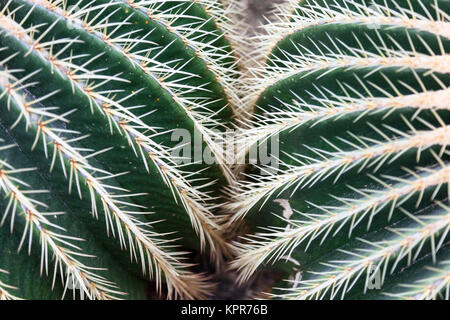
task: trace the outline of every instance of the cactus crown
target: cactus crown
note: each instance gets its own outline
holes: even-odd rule
[[[0,226],[0,299],[75,298],[106,299],[146,299],[150,287],[169,298],[203,299],[212,295],[215,284],[206,274],[196,271],[193,254],[204,255],[218,271],[227,264],[237,271],[239,284],[266,270],[278,270],[285,276],[266,297],[287,299],[378,298],[448,299],[449,283],[450,171],[447,146],[450,142],[450,3],[446,0],[287,0],[261,32],[248,42],[238,19],[241,3],[230,0],[0,0],[0,148]],[[229,159],[248,159],[249,166],[235,165]],[[259,51],[251,56],[245,46],[249,43]]]

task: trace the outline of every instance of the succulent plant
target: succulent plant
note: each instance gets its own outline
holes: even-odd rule
[[[315,1],[290,1],[278,15],[278,20],[267,25],[266,34],[258,37],[262,48],[255,65],[245,77],[246,85],[240,114],[252,114],[240,136],[239,152],[241,156],[260,144],[273,140],[271,152],[276,161],[269,164],[260,158],[246,171],[245,178],[230,188],[231,198],[228,208],[231,214],[230,227],[245,219],[247,225],[254,233],[234,242],[236,257],[231,265],[240,271],[240,282],[246,281],[262,268],[279,271],[284,275],[270,296],[282,299],[449,298],[449,245],[450,213],[448,184],[450,177],[448,145],[450,141],[450,25],[449,18],[450,2],[439,0],[426,1],[416,0],[319,0]]]
[[[424,299],[449,298],[450,167],[447,145],[450,141],[450,2],[446,0],[288,0],[251,43],[245,37],[241,1],[229,0],[0,0],[0,193],[0,299],[145,299],[154,297],[201,299],[213,296],[216,282],[198,266],[199,256],[218,271],[230,268],[238,271],[238,285],[269,270],[281,276],[268,296],[276,299],[391,298]]]
[[[231,86],[237,78],[236,62],[228,41],[221,30],[227,28],[227,17],[219,2],[208,0],[193,1],[27,0],[1,1],[0,10],[0,57],[1,151],[0,188],[3,195],[0,234],[0,296],[34,299],[67,297],[69,292],[93,299],[117,298],[146,299],[150,291],[148,279],[153,279],[159,292],[163,286],[167,297],[204,298],[210,294],[212,285],[205,275],[192,270],[193,263],[186,254],[194,250],[210,253],[212,262],[220,265],[228,251],[221,229],[224,219],[213,210],[220,204],[219,191],[233,176],[225,163],[220,139],[221,133],[231,124],[232,106],[237,102]],[[177,130],[183,130],[201,140],[194,147],[207,150],[214,161],[189,161],[196,150],[181,151],[195,144],[181,140]]]

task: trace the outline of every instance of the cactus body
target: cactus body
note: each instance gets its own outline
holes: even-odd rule
[[[222,220],[212,212],[220,190],[232,177],[224,161],[218,136],[230,125],[233,99],[228,85],[236,75],[234,58],[228,42],[208,11],[220,20],[221,6],[215,1],[140,1],[2,0],[0,10],[0,85],[2,157],[0,185],[3,192],[0,265],[0,292],[2,297],[37,298],[66,298],[69,292],[95,299],[112,298],[145,298],[149,291],[146,279],[154,279],[158,290],[164,286],[169,297],[199,298],[207,296],[211,288],[202,275],[193,274],[186,256],[186,249],[208,251],[218,264],[227,253],[221,230]],[[172,141],[171,135],[178,128],[199,136],[201,148],[209,150],[214,164],[181,162],[172,153],[180,141]]]
[[[231,267],[239,271],[238,282],[243,283],[262,270],[275,270],[284,276],[268,297],[287,299],[449,299],[450,161],[447,146],[450,141],[450,2],[446,0],[288,0],[250,47],[259,49],[252,59],[243,36],[246,25],[240,20],[242,4],[232,0],[0,0],[0,245],[0,299],[147,299],[152,291],[169,298],[205,299],[215,291],[211,278],[193,268],[199,254],[220,269],[231,259]],[[228,159],[248,160],[252,165],[232,167]],[[249,234],[229,244],[229,237],[244,230]],[[237,141],[230,150],[230,136]],[[238,130],[234,137],[228,129]]]
[[[274,46],[266,62],[252,70],[253,77],[247,86],[245,110],[254,109],[254,114],[241,136],[240,153],[245,154],[251,146],[269,139],[279,139],[279,160],[276,165],[256,165],[247,172],[247,178],[231,188],[232,198],[228,208],[233,211],[232,222],[245,218],[256,234],[234,244],[237,257],[231,264],[241,271],[241,281],[246,280],[262,266],[284,271],[286,281],[279,284],[281,291],[274,291],[274,297],[291,299],[368,298],[427,298],[448,297],[449,163],[447,146],[450,138],[450,90],[450,42],[449,1],[400,1],[326,0],[320,1],[295,1],[290,12],[268,27],[270,42],[262,47]]]

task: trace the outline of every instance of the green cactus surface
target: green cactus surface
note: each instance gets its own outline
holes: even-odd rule
[[[422,1],[418,0],[319,0],[315,1],[290,1],[291,7],[280,14],[278,20],[268,25],[261,47],[271,51],[266,61],[253,68],[248,76],[242,113],[254,113],[242,131],[238,152],[245,155],[251,147],[272,139],[280,150],[270,149],[277,162],[269,164],[260,160],[248,169],[244,178],[229,189],[232,196],[228,208],[232,215],[230,226],[244,219],[254,233],[234,243],[237,258],[231,264],[240,271],[240,282],[245,281],[262,268],[283,271],[284,277],[269,295],[283,299],[324,299],[449,298],[449,279],[448,274],[450,214],[448,182],[450,178],[449,155],[447,146],[450,141],[450,24],[449,20],[450,2],[445,0]]]
[[[228,41],[220,29],[227,22],[220,4],[214,1],[11,0],[2,2],[0,8],[0,126],[1,150],[0,189],[2,194],[0,240],[0,296],[36,299],[69,297],[75,294],[94,299],[115,298],[146,299],[150,291],[149,278],[155,282],[157,291],[165,291],[168,297],[203,298],[210,294],[212,286],[203,275],[194,273],[187,255],[189,251],[209,252],[213,262],[219,264],[228,253],[221,227],[223,218],[215,214],[220,189],[232,178],[230,169],[225,165],[219,137],[230,125],[236,98],[230,88],[237,74],[236,62]],[[200,147],[209,151],[214,161],[185,163],[183,157],[191,158],[191,154],[176,156],[180,141],[173,141],[172,134],[181,129],[200,138]]]

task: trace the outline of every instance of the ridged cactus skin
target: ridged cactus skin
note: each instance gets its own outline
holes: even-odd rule
[[[241,108],[242,113],[254,113],[241,134],[240,153],[244,154],[251,146],[269,139],[279,139],[279,162],[270,165],[258,164],[248,169],[245,177],[230,189],[232,196],[228,208],[233,211],[233,224],[243,220],[253,232],[234,243],[236,257],[231,265],[240,271],[240,280],[244,281],[260,270],[274,269],[283,272],[283,278],[269,295],[281,299],[449,299],[449,245],[450,211],[448,186],[450,175],[448,144],[450,140],[450,38],[450,1],[390,0],[318,0],[314,1],[290,1],[291,8],[279,14],[279,21],[269,24],[261,47],[272,50],[266,61],[257,56],[260,65],[252,69],[244,95],[246,103]]]
[[[104,0],[0,0],[0,154],[1,227],[0,232],[0,298],[49,299],[74,298],[109,299],[147,299],[154,286],[171,298],[204,298],[211,292],[212,284],[201,274],[193,273],[187,251],[196,250],[210,254],[214,263],[220,263],[228,253],[222,233],[223,218],[214,213],[221,189],[232,177],[221,152],[220,135],[230,124],[236,98],[230,88],[237,74],[234,57],[228,41],[222,32],[227,26],[227,19],[219,2],[207,0],[184,1]],[[185,129],[193,136],[196,131],[203,140],[202,147],[211,151],[215,164],[178,162],[171,153],[180,141],[172,141],[171,135],[174,129]]]

